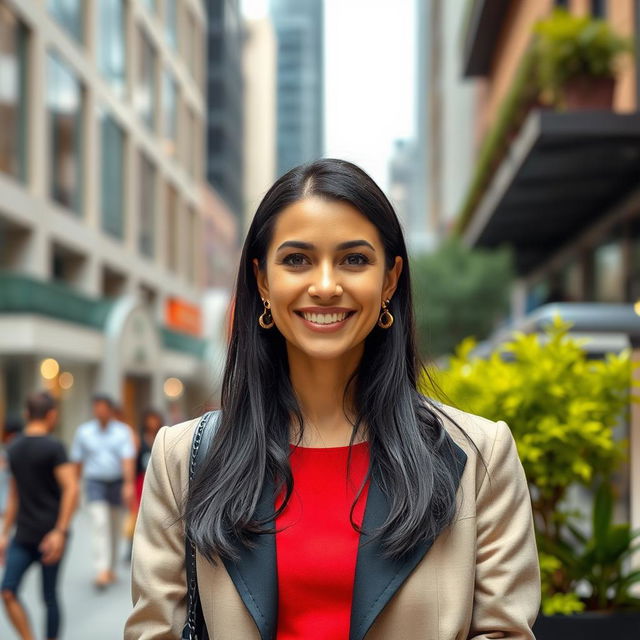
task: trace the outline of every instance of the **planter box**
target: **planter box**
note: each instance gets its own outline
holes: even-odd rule
[[[567,81],[563,88],[563,92],[564,105],[568,110],[597,109],[611,110],[613,105],[614,92],[616,83],[615,78],[609,77],[601,77],[577,76]]]
[[[588,612],[566,616],[559,615],[549,616],[539,615],[533,628],[536,640],[601,640],[605,639],[616,640],[637,640],[640,636],[640,611],[636,612]]]

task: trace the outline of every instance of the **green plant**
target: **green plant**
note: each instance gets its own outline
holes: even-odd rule
[[[562,9],[556,9],[549,17],[538,22],[535,27],[537,38],[535,46],[537,75],[539,84],[548,100],[554,104],[560,104],[562,100],[562,88],[568,80],[581,76],[604,77],[613,77],[616,71],[615,66],[621,54],[632,51],[631,40],[617,35],[606,21],[586,16],[573,15]]]
[[[495,326],[500,317],[508,310],[509,292],[513,274],[511,254],[506,249],[494,251],[467,248],[458,239],[449,239],[434,252],[411,257],[412,282],[415,301],[417,331],[420,350],[424,355],[435,356],[451,353],[462,338],[472,333],[479,339],[486,337]]]
[[[505,419],[512,430],[530,487],[537,534],[540,543],[544,611],[566,613],[595,606],[593,601],[580,599],[574,592],[579,567],[584,572],[585,565],[574,564],[575,572],[555,552],[566,543],[575,526],[576,514],[566,506],[565,499],[570,486],[581,485],[590,489],[596,481],[609,478],[624,458],[626,443],[615,439],[613,431],[628,407],[631,370],[629,353],[610,354],[603,360],[589,360],[583,342],[568,336],[569,326],[557,316],[545,332],[544,340],[533,334],[515,334],[513,339],[486,359],[472,356],[475,340],[463,340],[446,369],[431,371],[436,383],[443,392],[443,399],[465,410],[496,420]],[[428,381],[425,376],[423,391],[428,394]]]
[[[544,612],[557,613],[560,605],[557,596],[562,595],[573,596],[573,602],[580,602],[580,609],[574,607],[573,611],[584,608],[597,610],[633,608],[640,609],[640,599],[631,595],[629,591],[633,585],[640,582],[640,571],[627,571],[624,564],[630,556],[640,549],[640,544],[634,544],[640,537],[640,531],[633,532],[628,524],[613,524],[613,493],[609,482],[601,482],[597,491],[592,514],[591,536],[587,537],[572,521],[567,522],[558,540],[552,541],[542,536],[538,538],[538,547],[546,565],[545,578],[547,582],[546,587],[557,599],[550,604],[545,602]],[[574,591],[580,582],[589,587],[590,594],[582,601],[578,600]],[[561,604],[566,606],[567,600]]]

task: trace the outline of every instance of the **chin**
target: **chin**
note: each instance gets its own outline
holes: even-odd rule
[[[345,345],[331,344],[330,339],[323,343],[311,345],[300,342],[296,343],[296,348],[306,356],[313,359],[327,361],[342,358],[348,355],[352,352],[360,347],[362,343]]]

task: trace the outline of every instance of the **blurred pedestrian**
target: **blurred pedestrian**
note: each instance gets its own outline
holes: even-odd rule
[[[22,640],[31,640],[34,636],[31,630],[26,611],[18,598],[19,587],[25,573],[33,562],[41,564],[43,597],[46,609],[46,638],[53,640],[58,638],[61,617],[57,589],[60,563],[66,547],[71,520],[77,505],[79,491],[74,466],[68,461],[64,445],[51,434],[57,422],[58,412],[55,399],[47,392],[36,392],[27,399],[27,423],[23,434],[15,438],[8,447],[7,452],[11,475],[7,507],[0,537],[0,561],[6,565],[1,590],[5,611]],[[15,533],[9,545],[9,535],[15,523]]]
[[[163,415],[158,411],[154,409],[147,409],[143,415],[142,423],[140,431],[140,442],[136,464],[136,505],[139,505],[145,475],[154,441],[158,432],[164,423]]]
[[[152,407],[144,411],[137,439],[138,444],[136,462],[136,491],[131,510],[131,518],[128,526],[125,527],[125,536],[129,542],[126,559],[128,561],[131,559],[133,538],[139,505],[141,497],[145,473],[149,462],[152,446],[158,432],[164,423],[163,415]]]
[[[196,638],[354,638],[421,640],[428,638],[530,638],[540,603],[540,577],[530,497],[526,479],[509,426],[446,406],[420,392],[429,377],[417,356],[408,255],[400,223],[387,197],[365,172],[345,160],[323,159],[290,170],[267,191],[249,227],[236,280],[233,326],[223,377],[220,412],[159,430],[146,475],[135,535],[132,566],[133,610],[125,626],[125,640]]]
[[[2,448],[0,451],[0,517],[4,516],[6,506],[10,473],[6,449],[13,439],[23,431],[24,426],[22,420],[16,417],[11,417],[6,420],[2,434]]]
[[[78,476],[84,479],[85,494],[92,527],[92,544],[95,573],[94,585],[101,590],[116,580],[115,568],[124,512],[123,507],[129,508],[134,497],[135,449],[130,428],[113,417],[114,403],[109,396],[100,394],[93,397],[93,408],[94,418],[78,427],[71,447],[71,460],[76,463]]]

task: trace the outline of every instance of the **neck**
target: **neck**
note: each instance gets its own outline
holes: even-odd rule
[[[290,380],[304,419],[304,439],[300,444],[304,446],[343,446],[349,443],[353,428],[350,420],[354,419],[355,413],[353,405],[353,385],[345,399],[345,391],[348,380],[357,367],[362,354],[356,350],[339,359],[323,360],[311,357],[288,346]],[[298,426],[294,423],[291,436],[292,441],[298,443]],[[362,441],[361,433],[355,442]]]
[[[98,419],[98,424],[101,428],[105,429],[107,426],[110,420],[111,419],[108,419],[105,421]]]
[[[44,421],[40,420],[32,420],[27,423],[24,430],[25,433],[31,435],[36,435],[47,434],[49,431],[48,427]]]

